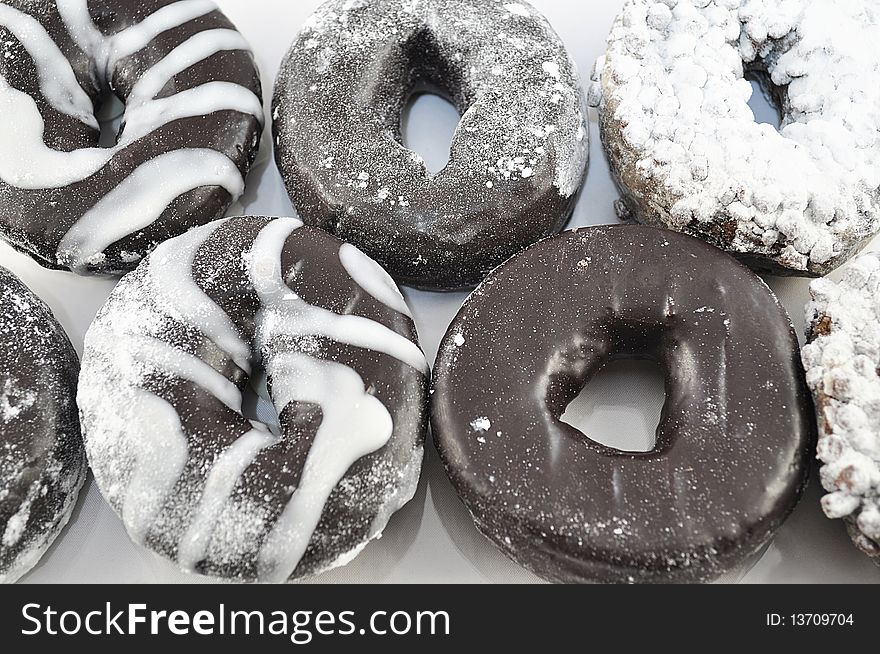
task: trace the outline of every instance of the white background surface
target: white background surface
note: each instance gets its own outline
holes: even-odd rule
[[[315,582],[535,582],[536,578],[499,554],[477,531],[447,480],[435,452],[429,443],[423,480],[417,498],[394,518],[384,536],[347,567],[318,577]],[[90,479],[70,525],[37,568],[25,578],[24,582],[192,582],[200,580],[177,572],[172,565],[130,543],[120,523]],[[743,578],[744,583],[783,582],[880,583],[880,570],[852,546],[841,523],[825,520],[818,506],[820,491],[814,475],[809,493],[760,561]],[[592,416],[583,428],[597,439],[647,443],[657,423],[663,398],[662,381],[648,366],[627,364],[613,367],[591,383],[586,409]],[[0,263],[17,274],[51,306],[81,353],[84,332],[115,284],[112,280],[80,278],[68,273],[46,271],[5,245],[0,245]],[[262,72],[267,104],[279,64],[300,25],[320,3],[316,0],[217,0],[252,44]],[[565,41],[587,83],[595,60],[603,51],[608,30],[623,1],[533,0],[533,4],[545,13]],[[408,143],[436,167],[441,167],[458,118],[453,108],[437,98],[427,97],[417,101],[409,120]],[[591,114],[592,160],[588,181],[571,227],[616,222],[612,204],[617,197],[599,142],[595,113]],[[246,214],[293,215],[291,204],[272,160],[271,143],[267,133],[257,167],[252,174],[242,208]],[[407,291],[428,358],[433,361],[441,337],[466,296],[462,294],[441,295]],[[798,329],[802,329],[808,282],[801,280],[767,279],[788,308]],[[773,113],[756,100],[758,119],[773,122]]]

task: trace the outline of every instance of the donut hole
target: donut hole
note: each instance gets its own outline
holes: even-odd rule
[[[248,384],[242,393],[242,415],[246,418],[264,424],[274,434],[279,437],[282,435],[281,422],[277,410],[270,398],[268,387],[268,376],[264,370],[258,369],[251,374]]]
[[[107,88],[96,103],[95,116],[101,128],[99,140],[99,147],[106,148],[112,148],[117,145],[125,112],[125,104],[123,100]]]
[[[652,359],[637,359],[620,357],[609,360],[586,384],[579,393],[569,404],[561,417],[561,421],[580,431],[587,438],[599,444],[622,452],[645,453],[654,451],[657,441],[657,432],[666,398],[664,375],[658,362]]]
[[[402,113],[401,120],[402,145],[422,158],[430,175],[435,176],[446,167],[449,161],[451,145],[461,119],[458,109],[450,101],[438,94],[424,91],[412,94]]]
[[[754,115],[756,123],[772,125],[778,132],[781,128],[784,120],[783,108],[783,101],[784,89],[775,85],[772,81],[769,73],[763,65],[757,65],[749,68],[745,71],[744,78],[751,84],[753,92],[748,104]]]
[[[462,117],[475,99],[474,91],[467,82],[468,76],[463,63],[449,56],[450,46],[442,44],[442,37],[427,27],[413,32],[394,54],[396,72],[391,78],[377,67],[377,74],[383,82],[369,93],[373,98],[372,106],[382,107],[378,119],[386,126],[388,134],[403,148],[418,156],[423,161],[427,177],[434,177],[444,170],[449,163],[456,134]]]

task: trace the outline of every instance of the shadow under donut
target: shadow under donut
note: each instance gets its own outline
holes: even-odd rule
[[[825,492],[819,480],[819,464],[816,460],[811,467],[810,481],[801,502],[769,546],[765,556],[754,566],[755,574],[746,576],[744,583],[790,583],[794,579],[803,578],[804,570],[810,570],[808,581],[812,583],[836,583],[859,584],[880,583],[880,568],[853,546],[842,521],[828,519],[821,508],[820,501]]]

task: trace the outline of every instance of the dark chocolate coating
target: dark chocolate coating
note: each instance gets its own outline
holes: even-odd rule
[[[189,448],[185,468],[148,531],[144,544],[172,561],[177,560],[180,540],[191,524],[209,473],[223,451],[253,429],[252,423],[203,387],[169,370],[138,360],[144,371],[138,378],[127,377],[126,343],[156,338],[184,354],[193,354],[244,392],[250,382],[249,375],[195,325],[171,316],[163,298],[155,295],[150,264],[155,256],[178,256],[180,247],[155,253],[135,271],[123,279],[87,335],[80,398],[85,438],[96,481],[114,508],[125,517],[124,482],[137,466],[104,438],[123,417],[124,403],[116,400],[132,386],[165,400],[177,414]],[[358,373],[370,395],[378,399],[391,415],[393,432],[386,446],[355,461],[330,496],[293,578],[320,573],[376,535],[370,531],[394,494],[418,479],[427,422],[427,375],[386,354],[341,343],[326,337],[311,336],[277,338],[252,354],[254,369],[268,368],[272,359],[291,351],[347,367]],[[307,457],[324,418],[319,405],[294,401],[280,415],[282,438],[277,444],[262,450],[240,475],[228,508],[210,526],[213,536],[205,557],[192,570],[206,575],[250,581],[259,579],[258,556],[263,544],[299,484]],[[318,229],[302,226],[285,241],[280,266],[291,293],[304,302],[339,315],[364,317],[417,344],[418,338],[412,319],[375,299],[350,276],[339,259],[342,242]],[[242,263],[261,231],[273,222],[269,217],[234,218],[216,228],[197,249],[190,273],[197,286],[229,317],[245,343],[255,342],[261,302]],[[245,515],[249,522],[245,542],[237,540]],[[277,397],[276,379],[268,379],[270,396]],[[203,231],[195,230],[181,239],[201,238]],[[161,448],[159,441],[146,447]],[[133,437],[124,433],[121,443]]]
[[[0,267],[0,443],[0,581],[12,582],[33,567],[67,522],[86,476],[87,468],[75,400],[79,362],[73,347],[48,307],[11,273]]]
[[[570,218],[587,171],[589,147],[585,101],[578,74],[561,41],[543,16],[525,2],[505,5],[494,0],[372,0],[358,3],[330,0],[305,25],[282,64],[274,96],[276,159],[295,207],[306,224],[321,227],[354,244],[383,265],[400,283],[436,290],[474,287],[493,268],[539,239],[558,232]],[[435,176],[430,175],[420,157],[402,145],[401,114],[410,97],[425,91],[447,97],[463,116],[451,145],[449,165]]]
[[[0,237],[47,268],[65,269],[69,266],[58,259],[58,247],[70,227],[143,164],[161,155],[181,149],[211,149],[228,157],[245,178],[256,156],[263,127],[255,116],[237,111],[221,111],[206,115],[173,120],[122,149],[101,169],[85,179],[60,188],[30,189],[17,188],[0,180]],[[72,39],[53,0],[5,0],[6,4],[39,20],[71,65],[78,82],[97,106],[106,87],[125,102],[137,82],[152,67],[181,44],[202,31],[235,28],[219,9],[161,33],[142,50],[121,60],[106,80],[96,70],[96,64]],[[155,222],[107,247],[104,261],[87,266],[90,273],[117,275],[130,271],[159,243],[223,216],[234,199],[225,188],[205,186],[185,193],[172,202]],[[98,146],[100,132],[55,109],[44,98],[33,59],[10,31],[0,25],[0,74],[11,86],[33,97],[45,122],[44,142],[51,148],[66,152]],[[217,80],[238,84],[262,98],[260,75],[252,54],[243,50],[224,50],[204,59],[175,76],[156,97],[163,99]],[[158,10],[179,0],[89,0],[88,9],[96,25],[104,35],[116,34],[139,23]],[[15,121],[15,116],[4,116],[4,120]]]
[[[798,501],[806,480],[808,455],[815,436],[811,403],[804,381],[795,333],[784,310],[760,278],[720,250],[680,234],[641,226],[591,227],[544,241],[502,266],[474,293],[450,327],[436,363],[432,413],[433,432],[448,474],[481,531],[514,560],[550,580],[566,582],[686,582],[710,580],[737,566],[767,543]],[[658,428],[656,447],[648,453],[627,453],[602,446],[560,420],[568,405],[603,366],[615,358],[656,359],[665,374],[667,398]]]

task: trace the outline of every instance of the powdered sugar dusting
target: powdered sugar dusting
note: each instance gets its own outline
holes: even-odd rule
[[[5,308],[0,315],[0,583],[15,581],[36,564],[68,521],[87,473],[74,400],[77,368],[76,354],[48,307],[7,271],[0,269],[0,304]]]
[[[524,17],[530,17],[530,14],[528,8],[522,4],[518,3],[509,3],[504,5],[505,9],[512,14]]]
[[[284,60],[275,91],[276,156],[297,210],[307,224],[321,226],[358,246],[385,265],[397,280],[431,288],[457,288],[472,285],[504,259],[560,227],[569,215],[585,176],[589,153],[585,100],[576,66],[547,20],[527,3],[496,0],[388,0],[384,2],[349,2],[332,0],[323,4],[303,27]],[[451,100],[461,115],[445,168],[433,175],[416,153],[406,148],[401,131],[401,116],[412,93],[434,92]],[[498,232],[508,235],[508,242],[499,245]]]
[[[600,108],[603,135],[615,174],[624,187],[626,203],[640,220],[693,234],[777,268],[805,274],[825,274],[850,257],[880,228],[880,83],[880,15],[875,4],[861,0],[714,0],[630,0],[614,24],[606,55],[598,64],[590,97]],[[764,74],[783,114],[781,131],[756,123],[748,102],[753,91],[744,73]]]
[[[502,23],[478,19],[488,11],[494,19],[498,13],[497,0],[481,1],[471,8],[448,0],[394,0],[377,20],[365,20],[357,13],[367,7],[365,2],[327,2],[306,22],[294,47],[310,51],[322,48],[321,57],[325,70],[336,69],[356,52],[365,51],[376,43],[403,42],[422,29],[429,29],[447,61],[461,64],[462,89],[453,98],[463,113],[474,104],[484,104],[491,98],[491,111],[478,117],[465,115],[456,138],[462,139],[470,135],[491,144],[483,173],[490,180],[510,179],[510,173],[520,173],[530,165],[555,165],[557,187],[566,198],[577,191],[588,153],[583,101],[576,68],[543,16],[523,3],[507,3],[500,6]],[[380,195],[394,181],[378,167],[376,172],[352,169],[339,169],[339,184],[362,189],[377,187]],[[536,101],[530,106],[515,98],[499,95],[499,87],[512,86],[524,78],[530,79],[529,89]],[[461,41],[465,37],[474,42],[497,43],[491,48],[468,46]],[[325,168],[336,168],[337,158],[328,154],[322,158]],[[561,154],[553,164],[548,139]],[[345,47],[332,47],[340,35],[344,35]],[[524,127],[525,135],[512,129],[513,125]],[[493,31],[491,38],[483,33],[487,28]],[[527,26],[519,24],[524,18],[532,23]],[[284,113],[275,107],[280,118]],[[332,143],[325,146],[329,154]]]
[[[0,541],[4,547],[12,547],[18,544],[24,535],[26,526],[29,520],[32,506],[34,501],[42,490],[42,484],[38,481],[30,486],[25,499],[19,507],[18,511],[9,518],[7,522]]]
[[[355,369],[327,354],[327,343],[411,361],[418,381],[428,368],[418,345],[380,322],[357,314],[362,299],[412,323],[399,292],[375,264],[355,258],[346,269],[340,243],[294,219],[244,218],[218,222],[161,245],[135,272],[123,279],[87,334],[79,397],[88,449],[98,487],[121,516],[132,538],[179,564],[186,571],[244,580],[281,581],[330,567],[379,534],[402,497],[411,497],[415,487],[399,488],[394,482],[418,480],[420,466],[403,472],[396,466],[399,453],[421,452],[419,392],[396,378],[394,394],[376,389],[369,367]],[[243,415],[241,393],[253,368],[265,367],[270,393],[282,425],[281,437]],[[327,247],[327,258],[318,257],[325,283],[353,284],[353,302],[343,298],[337,312],[301,298],[299,283],[309,287],[303,267],[313,270],[317,262],[302,252]],[[225,300],[248,307],[232,311],[206,289],[214,286],[236,289]],[[206,264],[199,253],[216,249],[227,254],[221,263]],[[357,431],[377,426],[381,439],[356,438]],[[335,512],[339,502],[349,507],[357,496],[359,509]],[[395,403],[401,395],[413,400],[404,410]],[[289,270],[281,270],[285,259],[296,258]],[[415,425],[401,419],[414,410]]]
[[[475,432],[481,432],[483,433],[488,432],[491,427],[491,421],[485,417],[474,419],[470,424],[471,429]]]
[[[22,411],[33,407],[37,399],[35,392],[29,389],[19,387],[15,379],[8,378],[3,381],[3,388],[0,392],[0,417],[4,422],[8,422],[14,419],[20,415]]]
[[[804,348],[803,357],[808,383],[816,398],[820,435],[818,454],[822,463],[821,482],[828,493],[821,502],[828,517],[846,519],[856,545],[880,562],[880,372],[880,253],[870,253],[855,259],[845,270],[839,284],[825,278],[814,282],[811,288],[812,300],[807,309],[811,343]]]

